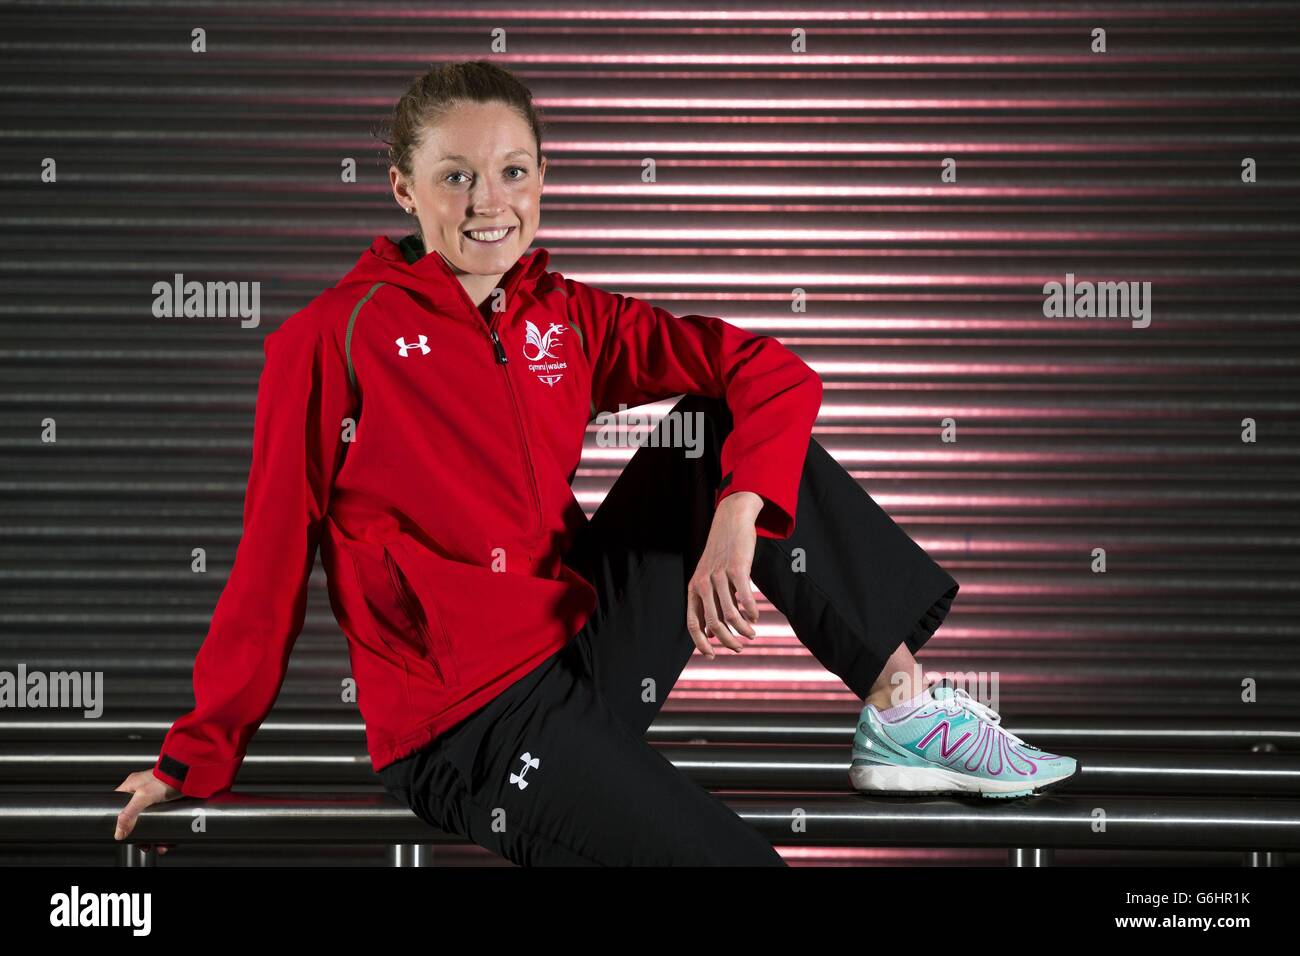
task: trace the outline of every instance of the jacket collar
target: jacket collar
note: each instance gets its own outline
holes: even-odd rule
[[[441,254],[427,254],[417,233],[395,241],[384,235],[377,236],[338,285],[358,283],[370,286],[382,282],[405,288],[422,307],[465,321],[480,322],[486,317],[491,324],[511,315],[530,298],[535,299],[540,284],[554,282],[553,274],[547,272],[549,251],[539,247],[521,256],[503,276],[499,284],[506,294],[507,312],[503,317],[485,315],[481,308],[476,309],[458,278]]]
[[[397,284],[417,287],[435,301],[445,304],[449,301],[462,303],[467,308],[473,305],[459,279],[441,252],[427,252],[419,233],[410,233],[395,243],[386,236],[377,237],[369,252],[386,261],[398,271],[389,268],[387,279]],[[545,272],[550,252],[542,247],[522,255],[503,275],[498,284],[509,303],[516,292],[528,293]]]
[[[426,254],[421,236],[415,232],[402,238],[397,244],[408,264],[414,264]]]

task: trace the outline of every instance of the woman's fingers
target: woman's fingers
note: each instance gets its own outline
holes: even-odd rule
[[[758,619],[757,605],[744,574],[719,571],[693,581],[688,589],[687,629],[697,647],[711,660],[715,655],[709,637],[735,652],[743,652],[743,645],[732,629],[752,640],[758,634],[750,622]],[[743,614],[731,596],[733,584],[741,598],[741,606],[746,609]]]
[[[134,830],[140,813],[149,806],[175,799],[183,795],[181,791],[164,783],[155,776],[151,769],[131,774],[114,791],[119,792],[127,792],[132,794],[131,799],[117,816],[115,828],[115,841],[125,841]],[[157,844],[159,853],[165,853],[166,849],[174,848],[174,844]],[[141,847],[147,850],[152,844]]]
[[[732,591],[744,576],[738,568],[722,572],[717,572],[714,576],[716,600],[723,620],[737,633],[751,639],[756,636],[756,632],[748,620],[741,614],[732,597]],[[737,648],[743,647],[737,641]]]
[[[720,620],[715,594],[711,583],[707,577],[693,583],[688,587],[688,630],[697,646],[710,660],[716,656],[709,640],[711,636],[717,639],[726,646],[736,649],[740,647],[739,643]]]
[[[722,602],[726,589],[724,573],[724,582],[720,587],[714,577],[710,576],[705,605],[706,631],[724,646],[737,651],[743,647],[724,621],[725,614]]]
[[[736,593],[736,604],[748,623],[756,625],[760,619],[760,615],[756,599],[750,586],[750,580],[748,571],[744,571],[733,578],[733,583]],[[757,631],[751,628],[750,637],[757,637]]]
[[[144,790],[137,790],[132,793],[132,798],[120,813],[117,818],[115,833],[115,839],[121,841],[127,838],[134,828],[138,817],[142,810],[152,802]]]
[[[703,627],[702,600],[694,585],[688,587],[687,606],[687,626],[688,632],[699,650],[709,659],[713,659],[715,655]]]

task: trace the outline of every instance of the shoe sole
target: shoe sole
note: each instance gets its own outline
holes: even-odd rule
[[[1073,773],[1050,779],[1030,787],[1011,783],[1001,784],[997,782],[938,768],[914,768],[885,765],[857,765],[850,768],[850,780],[855,790],[880,796],[927,796],[931,795],[976,796],[992,799],[1007,799],[1037,795],[1056,788],[1077,774],[1082,767],[1077,762]]]

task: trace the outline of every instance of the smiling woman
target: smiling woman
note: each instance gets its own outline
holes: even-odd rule
[[[916,652],[945,617],[959,587],[811,436],[823,395],[818,374],[781,342],[707,315],[683,315],[567,277],[549,266],[549,250],[534,249],[545,168],[540,124],[527,89],[506,71],[482,61],[443,66],[414,81],[395,108],[389,146],[392,195],[420,226],[398,242],[378,235],[348,273],[269,335],[258,393],[244,535],[194,670],[196,708],[172,724],[154,768],[123,783],[134,796],[118,821],[123,840],[144,807],[164,799],[211,796],[232,786],[252,736],[272,708],[304,620],[308,581],[319,545],[334,614],[346,637],[372,764],[387,789],[427,822],[521,864],[784,864],[760,831],[662,757],[644,736],[695,651],[715,659],[714,641],[736,655],[758,637],[759,609],[750,577],[816,658],[866,702],[851,780],[859,789],[1024,791],[1069,777],[1072,762],[1006,739],[1019,776],[1012,780],[930,763],[890,740],[980,740],[1001,755],[995,714],[956,693],[932,701],[908,692],[917,712],[873,714],[912,678]],[[683,396],[588,518],[573,487],[591,422],[597,414]],[[694,426],[689,449],[669,426],[685,418]]]
[[[455,273],[476,305],[483,301],[507,271],[530,246],[538,229],[546,159],[541,155],[542,121],[533,105],[530,91],[507,71],[485,61],[443,65],[416,79],[397,103],[386,138],[391,162],[389,177],[394,197],[405,212],[416,217],[426,251],[439,253]]]

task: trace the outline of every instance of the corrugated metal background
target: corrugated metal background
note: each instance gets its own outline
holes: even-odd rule
[[[263,335],[342,275],[376,234],[405,232],[371,128],[430,62],[489,56],[525,80],[548,121],[546,196],[538,239],[567,276],[778,336],[820,372],[827,389],[816,436],[963,586],[956,607],[921,659],[928,669],[996,672],[1008,724],[1028,715],[1282,716],[1295,714],[1300,428],[1297,393],[1298,3],[904,3],[869,12],[843,3],[791,14],[784,4],[723,2],[671,11],[608,3],[528,8],[505,4],[127,3],[105,6],[6,3],[0,40],[3,324],[0,668],[104,670],[109,710],[149,708],[162,731],[191,704],[190,669],[238,543]],[[760,645],[735,660],[693,661],[667,706],[834,706],[850,713],[854,700],[766,605]],[[306,625],[273,718],[336,705],[348,659],[317,568]],[[180,272],[188,279],[261,282],[263,325],[244,330],[237,319],[154,319],[151,286]],[[1044,282],[1077,279],[1151,282],[1153,314],[1147,329],[1121,319],[1044,318]],[[594,425],[576,490],[590,513],[625,459],[595,446]],[[189,571],[193,547],[208,549],[208,573]],[[207,53],[190,52],[193,27],[207,29]],[[358,183],[339,182],[342,160],[358,162]],[[57,160],[57,184],[40,182],[44,158]],[[1244,679],[1258,681],[1258,703],[1240,702]],[[57,420],[57,444],[40,441],[44,418]],[[792,289],[807,290],[807,312],[791,313]],[[1107,53],[1090,52],[1095,27],[1107,30]],[[657,184],[640,181],[645,157],[657,161]],[[1258,162],[1258,182],[1242,183],[1243,158]],[[940,181],[943,159],[957,160],[957,182]],[[1244,418],[1258,422],[1258,442],[1242,443]],[[791,52],[791,30],[807,31],[806,52]],[[507,52],[490,50],[495,28],[506,30]],[[1096,548],[1106,549],[1106,573],[1090,569]],[[943,420],[955,422],[957,441],[941,441]]]

